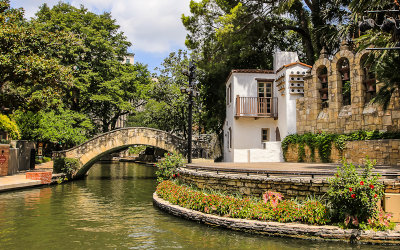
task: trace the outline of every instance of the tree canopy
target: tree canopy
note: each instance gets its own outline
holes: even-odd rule
[[[131,44],[122,33],[110,13],[94,14],[83,7],[77,8],[61,2],[50,8],[45,4],[40,7],[35,17],[28,21],[23,16],[23,10],[11,8],[8,0],[0,0],[0,112],[10,114],[21,129],[22,138],[47,142],[60,143],[64,147],[70,147],[85,140],[94,134],[114,129],[119,117],[132,112],[146,100],[151,79],[147,66],[140,64],[123,64],[122,59],[128,54],[127,49]]]
[[[180,87],[187,87],[188,83],[187,77],[182,74],[182,69],[187,68],[189,63],[189,58],[186,51],[180,50],[176,52],[171,52],[167,58],[165,58],[155,77],[150,89],[149,98],[145,105],[139,110],[130,116],[128,124],[130,126],[143,126],[155,128],[170,132],[171,133],[187,137],[187,129],[188,123],[187,119],[188,115],[188,111],[187,96],[180,92]],[[198,110],[198,100],[196,100],[194,108],[194,125],[198,130],[199,126],[199,112],[195,112]]]

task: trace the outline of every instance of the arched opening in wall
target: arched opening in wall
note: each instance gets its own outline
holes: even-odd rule
[[[326,66],[321,66],[321,67],[317,69],[317,74],[319,81],[319,89],[321,104],[320,108],[322,109],[325,108],[329,107],[329,100],[328,81],[328,72]]]
[[[350,66],[349,61],[347,58],[343,58],[338,61],[338,69],[340,77],[339,81],[339,85],[341,83],[342,104],[343,106],[350,105],[351,105],[351,87],[350,70]]]
[[[376,96],[376,79],[375,75],[371,70],[371,62],[368,61],[368,54],[364,54],[361,58],[360,63],[361,63],[362,85],[362,96],[364,100],[364,103],[367,104]]]

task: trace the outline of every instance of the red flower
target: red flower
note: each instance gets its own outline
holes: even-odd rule
[[[362,181],[360,181],[360,185],[364,185],[364,182]]]
[[[349,191],[351,192],[353,190],[350,186]]]
[[[356,196],[355,194],[352,194],[351,197],[352,198],[354,199]]]
[[[369,187],[372,189],[374,189],[374,185],[370,184]]]
[[[374,198],[377,198],[377,194],[376,195],[375,193]]]

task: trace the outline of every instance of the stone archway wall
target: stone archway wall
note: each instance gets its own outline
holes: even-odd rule
[[[160,148],[170,152],[185,153],[187,142],[183,139],[161,130],[139,127],[132,128],[124,128],[111,131],[97,136],[87,141],[82,144],[68,150],[56,152],[53,153],[53,158],[58,158],[62,157],[78,159],[82,167],[78,171],[75,177],[78,178],[84,176],[93,164],[95,162],[104,155],[110,153],[126,148],[132,145],[147,145]],[[201,143],[194,141],[194,148],[205,147],[209,146],[205,143]]]
[[[381,106],[364,102],[366,89],[363,82],[363,76],[361,60],[366,51],[362,51],[355,54],[346,43],[342,43],[341,49],[330,60],[325,51],[321,51],[321,56],[314,64],[310,74],[304,77],[304,97],[297,99],[297,132],[301,134],[309,132],[314,133],[321,131],[333,133],[348,133],[360,130],[400,131],[400,104],[399,93],[396,92],[386,110],[383,110]],[[337,68],[339,61],[344,58],[349,59],[351,88],[351,105],[343,106],[342,101],[341,78]],[[328,79],[329,106],[325,108],[322,107],[319,91],[321,84],[318,78],[317,72],[320,67],[327,67]],[[377,91],[380,85],[378,78]]]

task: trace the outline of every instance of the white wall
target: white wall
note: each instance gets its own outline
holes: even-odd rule
[[[275,52],[274,57],[274,72],[275,72],[284,65],[299,61],[299,59],[297,53],[298,52],[291,52],[281,51],[279,52]]]

